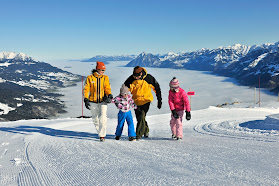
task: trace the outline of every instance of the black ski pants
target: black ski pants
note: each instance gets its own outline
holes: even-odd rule
[[[137,109],[135,109],[135,113],[137,121],[136,132],[137,137],[140,138],[144,135],[148,135],[149,131],[149,128],[147,123],[145,119],[145,118],[150,106],[150,102],[149,102],[145,104],[140,106],[136,106],[139,108]]]

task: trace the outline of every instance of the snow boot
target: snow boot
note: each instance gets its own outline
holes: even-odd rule
[[[129,141],[135,141],[135,138],[133,137],[129,137]]]
[[[172,134],[172,139],[176,139],[177,138],[176,135]]]
[[[177,137],[177,140],[182,140],[182,138],[181,137]]]
[[[120,136],[116,136],[115,138],[116,140],[120,140]]]
[[[149,137],[149,133],[145,133],[147,134],[144,134],[144,138],[148,138]]]
[[[105,141],[105,138],[104,137],[100,137],[100,141],[103,142]]]

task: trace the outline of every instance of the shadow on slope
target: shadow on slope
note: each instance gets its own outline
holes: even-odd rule
[[[265,131],[272,130],[270,131],[275,130],[279,130],[279,123],[275,124],[275,123],[268,122],[260,120],[254,120],[256,121],[251,121],[239,124],[240,128],[241,127],[252,129],[267,130]]]
[[[26,126],[20,126],[16,127],[0,127],[0,131],[15,133],[23,134],[26,135],[30,135],[30,133],[39,133],[50,136],[67,138],[82,139],[90,140],[95,139],[99,139],[98,135],[96,134],[84,132],[71,131],[61,130],[44,127]],[[106,138],[111,139],[115,137],[114,135],[107,135]]]

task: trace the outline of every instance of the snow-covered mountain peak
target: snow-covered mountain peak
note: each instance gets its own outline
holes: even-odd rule
[[[136,58],[143,58],[144,59],[149,58],[153,56],[154,56],[154,55],[150,53],[143,52]]]
[[[241,47],[242,45],[238,43],[233,45],[235,47]]]
[[[166,54],[169,56],[178,56],[178,54],[173,52],[170,52]]]
[[[164,60],[177,57],[178,55],[179,57],[179,54],[172,52],[170,52],[166,54],[163,59]]]
[[[14,52],[0,52],[0,60],[7,59],[14,59],[17,54]]]
[[[245,55],[250,51],[251,47],[249,46],[239,44],[235,44],[231,46],[227,46],[225,47],[221,46],[216,49],[213,49],[217,51],[220,50],[230,50],[235,52],[235,54],[238,54]]]
[[[0,60],[8,60],[12,59],[25,61],[32,60],[32,58],[23,53],[18,53],[18,54],[14,52],[0,52]]]
[[[239,44],[235,44],[229,47],[229,48],[233,49],[238,50],[238,49],[247,48],[247,46]]]
[[[274,43],[265,43],[261,46],[266,47],[268,47],[272,45],[274,45]]]
[[[230,45],[225,47],[221,46],[217,48],[219,49],[230,49],[237,50],[245,48],[247,48],[247,46],[239,44],[235,44],[231,46]]]
[[[15,59],[20,60],[27,61],[28,60],[32,60],[32,58],[23,53],[20,53],[16,55]]]
[[[142,52],[140,55],[140,56],[144,56],[148,54],[146,52]]]
[[[267,43],[260,45],[253,45],[251,48],[251,50],[260,50],[265,49],[274,51],[275,50],[277,51],[279,46],[279,42],[275,43]]]
[[[198,50],[197,49],[196,53],[202,53],[209,50],[208,48],[202,48]]]

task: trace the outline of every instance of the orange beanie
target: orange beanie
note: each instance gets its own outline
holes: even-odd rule
[[[99,61],[97,61],[96,68],[96,70],[102,69],[106,69],[106,67],[104,63]]]

